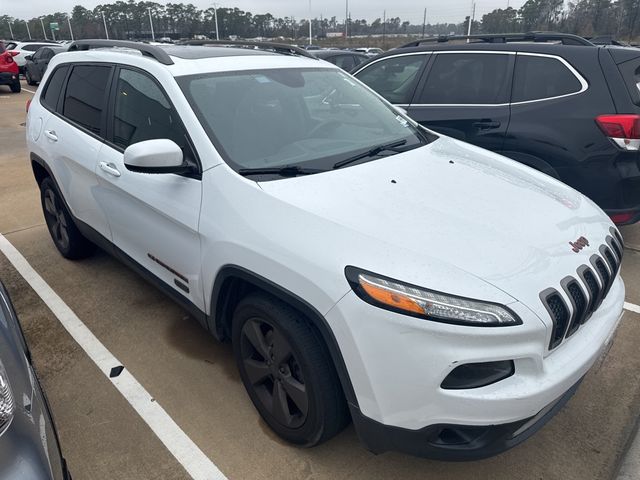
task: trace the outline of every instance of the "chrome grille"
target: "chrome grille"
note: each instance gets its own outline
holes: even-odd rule
[[[549,288],[540,293],[540,297],[554,325],[549,345],[550,350],[556,348],[565,339],[573,334],[590,319],[593,313],[597,310],[608,293],[621,267],[624,245],[618,231],[612,228],[611,235],[606,237],[605,244],[601,245],[598,250],[599,254],[594,254],[590,259],[590,264],[580,266],[577,270],[577,276],[568,276],[560,282],[564,297],[557,289]]]

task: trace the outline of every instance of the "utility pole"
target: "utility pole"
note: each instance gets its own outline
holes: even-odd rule
[[[46,40],[48,40],[46,33],[45,26],[44,28],[44,23],[42,18],[40,18],[41,25],[45,41]]]
[[[348,39],[348,21],[349,13],[348,0],[346,0],[345,15],[345,39]]]
[[[30,40],[32,39],[30,31],[28,22],[26,20],[24,21],[27,29],[28,35]]]
[[[6,22],[8,23],[11,37],[12,40],[14,37],[12,29],[11,23],[10,21]]]
[[[109,36],[106,21],[105,16],[103,11],[101,11],[101,13],[103,21],[105,31],[106,39],[109,39]]]
[[[475,15],[475,10],[476,6],[475,1],[472,1],[472,11],[470,16],[469,19],[468,27],[467,36],[470,36],[471,34],[471,28]],[[467,37],[467,43],[469,43],[469,39]]]
[[[311,8],[311,0],[309,0],[309,44],[312,45],[313,43],[312,29]]]
[[[218,8],[216,3],[214,3],[214,14],[215,22],[216,36],[216,40],[219,40],[218,20],[217,12],[217,8]]]
[[[70,32],[71,40],[74,41],[74,37],[70,21],[70,17],[67,15],[68,24]]]
[[[383,49],[385,49],[386,41],[385,43],[386,33],[386,10],[384,10],[383,13]]]
[[[151,8],[149,6],[148,8],[148,12],[150,24],[151,31],[152,37],[152,41],[155,41],[155,35],[152,20],[151,12]]]
[[[427,8],[425,8],[424,11],[423,20],[422,35],[423,39],[425,35],[426,21]]]

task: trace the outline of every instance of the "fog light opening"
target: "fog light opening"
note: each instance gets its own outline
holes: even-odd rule
[[[458,366],[452,371],[448,375],[441,384],[441,388],[450,390],[461,389],[470,389],[483,387],[503,380],[511,376],[515,373],[515,368],[513,360],[505,360],[501,361],[476,363],[471,363]]]

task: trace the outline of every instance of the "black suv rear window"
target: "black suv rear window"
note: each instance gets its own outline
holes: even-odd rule
[[[56,110],[58,101],[65,77],[66,77],[69,68],[67,65],[63,65],[54,71],[45,87],[44,93],[41,98],[42,103],[51,110]]]
[[[515,69],[512,102],[517,102],[546,99],[579,92],[582,86],[577,77],[559,60],[555,58],[518,54]]]
[[[509,55],[503,54],[479,53],[438,53],[432,66],[424,89],[417,103],[429,104],[500,104],[509,102],[507,92],[509,65]]]
[[[110,76],[111,66],[80,65],[74,67],[68,80],[64,102],[63,111],[64,116],[94,133],[100,133],[101,127],[101,117],[106,101],[106,89]]]

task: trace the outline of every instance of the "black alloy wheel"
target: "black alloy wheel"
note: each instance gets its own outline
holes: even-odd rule
[[[60,249],[69,250],[70,242],[68,228],[68,223],[63,209],[56,193],[52,189],[48,189],[43,192],[44,213],[46,222],[53,240]]]
[[[279,423],[288,428],[298,428],[306,421],[309,405],[309,400],[305,383],[299,364],[288,341],[278,329],[263,319],[254,317],[244,323],[241,333],[241,349],[244,369],[258,397],[264,406]]]

